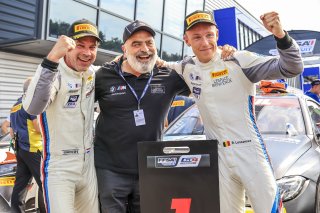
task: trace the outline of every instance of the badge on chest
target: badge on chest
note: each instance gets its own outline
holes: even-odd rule
[[[144,113],[143,109],[138,109],[140,110],[134,110],[133,112],[135,121],[135,125],[137,126],[141,126],[146,124],[145,120]]]
[[[79,95],[71,95],[69,96],[68,96],[66,100],[67,100],[64,106],[64,108],[76,108],[79,97]]]

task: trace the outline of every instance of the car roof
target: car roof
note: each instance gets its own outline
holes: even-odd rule
[[[264,92],[257,87],[256,97],[268,98],[271,97],[278,98],[276,97],[283,98],[283,97],[290,98],[302,98],[304,99],[309,97],[305,95],[304,95],[303,91],[299,89],[292,87],[288,86],[286,89],[286,92],[268,93]]]

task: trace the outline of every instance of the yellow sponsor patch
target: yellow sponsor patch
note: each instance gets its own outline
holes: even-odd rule
[[[97,30],[95,27],[89,24],[79,24],[74,26],[75,30],[74,29],[75,33],[81,31],[90,31],[94,33],[96,35],[98,35]]]
[[[0,186],[14,186],[15,178],[16,177],[2,177],[4,178],[0,178]]]
[[[217,71],[212,71],[211,74],[211,78],[218,78],[228,75],[229,73],[227,69],[223,69],[225,70]]]
[[[179,100],[177,101],[173,101],[172,105],[170,106],[172,107],[185,106],[185,101],[183,100]]]
[[[17,105],[13,107],[12,107],[10,112],[13,113],[14,113],[20,110],[22,106],[22,103],[21,103]]]
[[[187,21],[188,26],[193,23],[193,22],[198,20],[201,19],[205,19],[211,21],[212,21],[211,17],[209,17],[211,16],[205,13],[197,13],[187,18],[186,23]]]
[[[93,80],[93,76],[91,75],[90,75],[87,80],[88,81],[92,81]]]

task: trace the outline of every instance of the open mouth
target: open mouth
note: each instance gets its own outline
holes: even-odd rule
[[[86,59],[78,58],[78,60],[85,63],[90,62],[90,58]]]
[[[211,47],[209,48],[202,49],[199,51],[208,51],[214,49]]]
[[[144,61],[145,62],[150,60],[152,56],[153,55],[142,55],[135,57],[140,61]]]

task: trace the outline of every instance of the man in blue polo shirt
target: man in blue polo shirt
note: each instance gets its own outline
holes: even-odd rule
[[[16,102],[11,109],[10,115],[11,127],[10,132],[11,136],[15,138],[15,145],[17,164],[16,178],[11,199],[11,207],[13,212],[24,212],[25,208],[25,199],[27,190],[27,186],[31,178],[34,177],[39,187],[39,202],[40,212],[45,212],[42,194],[42,186],[40,176],[40,168],[42,145],[42,140],[40,130],[37,121],[37,117],[27,113],[22,106],[22,101],[32,78],[28,78],[24,83],[23,88],[23,94]]]
[[[320,102],[319,100],[320,90],[320,80],[318,79],[311,82],[311,89],[304,94],[312,98],[318,102]]]

